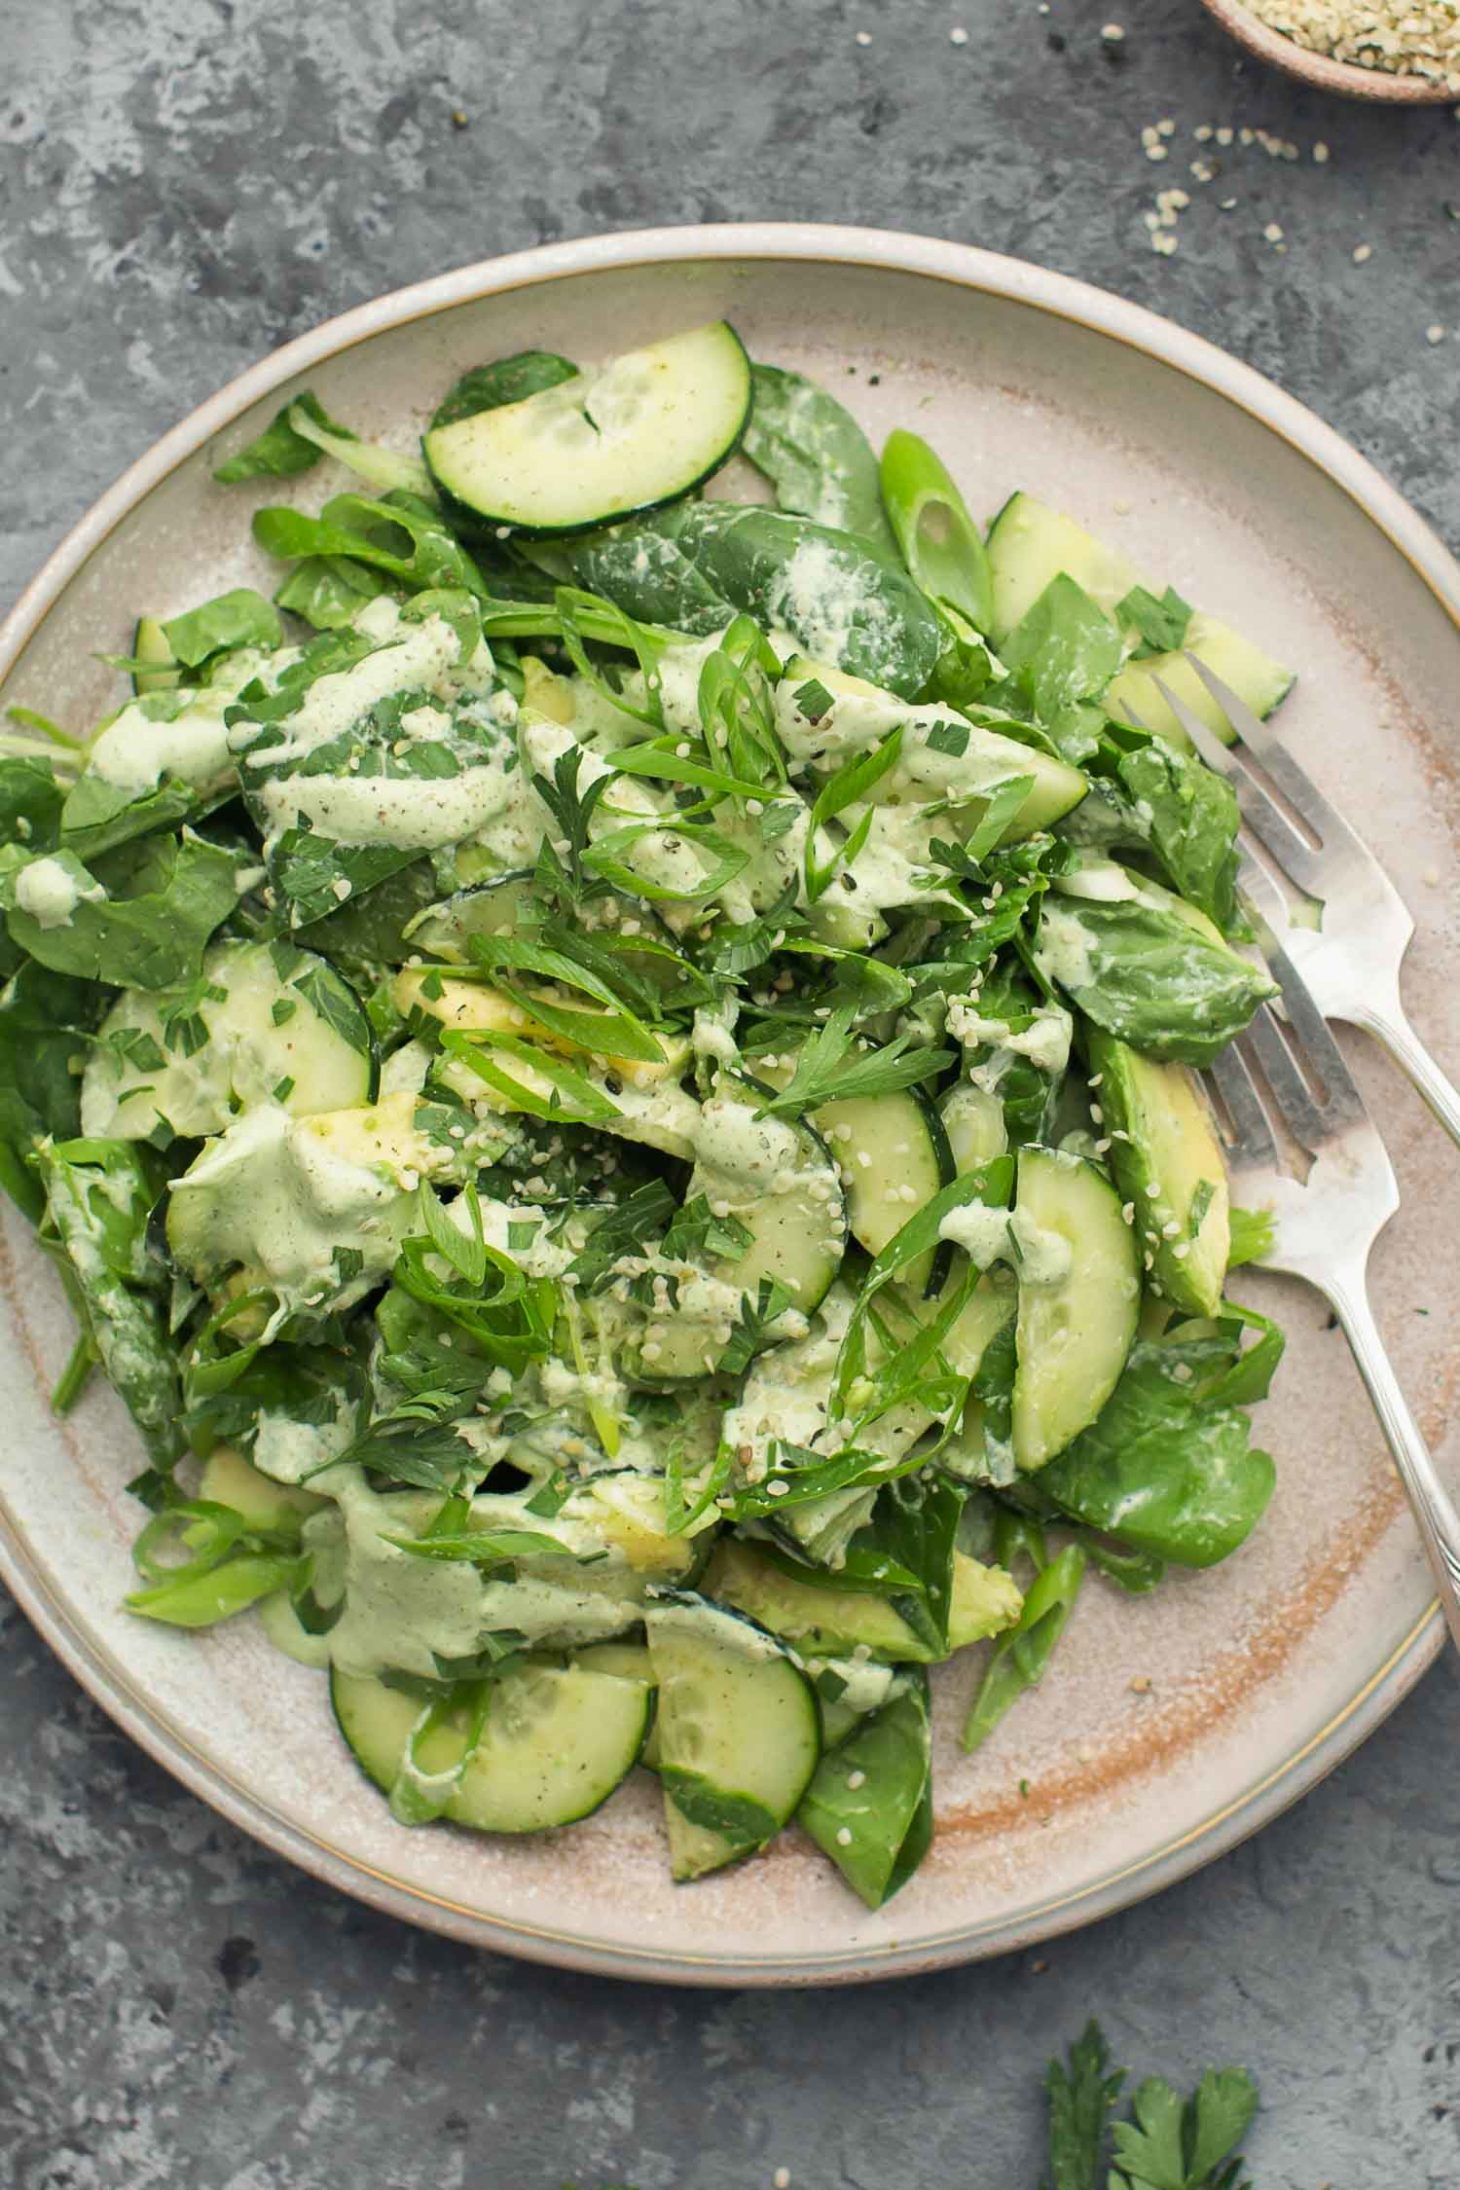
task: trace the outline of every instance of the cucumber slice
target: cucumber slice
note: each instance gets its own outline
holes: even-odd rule
[[[1183,655],[1193,651],[1264,720],[1291,690],[1294,674],[1217,618],[1193,611],[1181,650],[1127,662],[1108,687],[1104,704],[1118,717],[1128,709],[1148,728],[1184,751],[1191,742],[1155,685],[1157,677],[1168,684],[1215,734],[1231,742],[1224,716]],[[1134,565],[1065,515],[1020,492],[1003,507],[991,528],[988,544],[994,576],[994,639],[1006,637],[1057,574],[1068,574],[1113,618],[1130,588],[1143,582]]]
[[[1212,1122],[1187,1067],[1146,1058],[1103,1030],[1090,1028],[1087,1034],[1088,1061],[1099,1077],[1098,1095],[1111,1145],[1110,1162],[1121,1191],[1135,1206],[1138,1230],[1151,1259],[1156,1286],[1172,1303],[1198,1316],[1214,1316],[1220,1304],[1230,1248],[1229,1197],[1224,1160]]]
[[[1017,1200],[1010,1231],[1021,1255],[1016,1341],[1017,1363],[1012,1406],[1012,1438],[1016,1462],[1025,1471],[1040,1468],[1094,1420],[1115,1387],[1135,1337],[1140,1301],[1140,1267],[1136,1233],[1123,1217],[1120,1195],[1091,1163],[1063,1152],[1028,1147],[1020,1153]]]
[[[146,665],[132,669],[131,678],[133,690],[137,696],[176,688],[182,681],[183,671],[174,654],[162,623],[156,618],[144,615],[136,623],[132,651],[135,662]]]
[[[467,1739],[468,1706],[445,1721],[422,1742],[415,1760],[418,1771],[433,1775],[461,1772],[443,1814],[455,1823],[485,1832],[528,1833],[574,1823],[602,1805],[637,1761],[649,1728],[653,1691],[645,1682],[582,1666],[527,1662],[492,1683],[484,1724],[474,1754],[461,1766]],[[424,1715],[422,1700],[371,1676],[349,1674],[335,1668],[331,1677],[331,1697],[339,1729],[367,1775],[387,1793],[398,1784],[411,1735]]]
[[[683,1881],[722,1867],[764,1845],[791,1818],[815,1771],[820,1752],[819,1714],[810,1684],[772,1637],[739,1616],[698,1599],[650,1606],[646,1619],[649,1652],[659,1686],[660,1770],[664,1783],[673,1876]]]
[[[1294,683],[1294,674],[1219,620],[1195,611],[1188,626],[1183,650],[1128,662],[1109,686],[1104,703],[1117,716],[1128,710],[1141,724],[1183,750],[1191,750],[1191,741],[1156,684],[1158,677],[1225,743],[1233,740],[1224,714],[1183,654],[1194,653],[1263,720],[1277,708]]]
[[[575,1653],[574,1662],[585,1669],[643,1682],[653,1691],[656,1709],[638,1762],[647,1769],[657,1771],[660,1763],[657,1712],[657,1685],[647,1645],[640,1643],[611,1641],[590,1646]]]
[[[996,1265],[980,1277],[969,1299],[943,1340],[941,1350],[956,1374],[969,1377],[975,1375],[989,1344],[1016,1314],[1017,1288],[1012,1272]],[[887,1317],[894,1337],[906,1343],[919,1323],[926,1323],[937,1309],[938,1302],[909,1296],[901,1287],[893,1287],[884,1297]],[[899,1308],[908,1318],[907,1324],[900,1327],[896,1319]]]
[[[1024,492],[1014,494],[994,518],[987,541],[993,584],[993,639],[996,644],[1017,625],[1055,577],[1064,573],[1074,580],[1111,616],[1130,590],[1141,583],[1139,571],[1122,553],[1105,545],[1070,518]]]
[[[375,1078],[374,1044],[368,1020],[352,988],[326,960],[277,940],[270,944],[223,943],[209,952],[204,967],[207,990],[195,1009],[165,994],[124,991],[104,1021],[82,1077],[81,1126],[86,1135],[137,1140],[153,1138],[162,1127],[183,1138],[220,1133],[237,1112],[273,1100],[298,1117],[355,1106],[370,1100]]]
[[[530,870],[513,871],[426,907],[411,923],[405,934],[414,955],[446,964],[472,965],[471,939],[517,932],[541,918],[541,899]]]
[[[853,1098],[824,1105],[814,1114],[813,1123],[833,1153],[845,1192],[848,1224],[854,1238],[872,1256],[880,1252],[909,1219],[955,1176],[954,1158],[938,1110],[917,1090],[904,1090],[877,1097]],[[946,1243],[910,1264],[903,1281],[914,1292],[937,1289],[952,1257]]]
[[[665,339],[513,404],[476,414],[426,433],[423,446],[428,465],[444,494],[489,523],[537,534],[573,533],[595,528],[686,495],[723,464],[739,443],[750,413],[753,386],[749,361],[735,330],[721,320]]]
[[[647,1319],[633,1368],[637,1381],[676,1382],[711,1373],[730,1335],[740,1298],[756,1299],[762,1279],[784,1285],[793,1306],[807,1316],[821,1305],[840,1267],[846,1246],[846,1212],[838,1171],[821,1139],[806,1123],[754,1117],[762,1089],[723,1082],[702,1110],[696,1160],[685,1199],[703,1197],[741,1224],[751,1239],[738,1257],[712,1260],[705,1268],[714,1290],[706,1303],[687,1298],[682,1286],[678,1306]]]

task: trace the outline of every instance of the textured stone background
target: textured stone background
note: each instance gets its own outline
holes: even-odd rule
[[[1448,108],[1400,117],[1317,100],[1238,60],[1191,0],[953,0],[600,0],[104,0],[0,0],[0,410],[8,424],[0,594],[6,601],[100,488],[161,430],[247,362],[331,312],[444,267],[545,239],[649,223],[765,217],[833,218],[927,231],[1018,253],[1117,289],[1223,342],[1312,404],[1378,461],[1451,538],[1460,541],[1460,478],[1453,460],[1459,303],[1457,125]],[[1258,2067],[1268,2108],[1250,2147],[1260,2190],[1451,2190],[1460,2178],[1460,1680],[1447,1664],[1353,1762],[1257,1842],[1158,1901],[1035,1956],[866,1992],[773,1998],[631,1989],[488,1959],[382,1919],[291,1872],[216,1820],[109,1729],[13,1612],[0,1612],[0,2184],[7,2190],[526,2190],[624,2177],[648,2190],[759,2190],[784,2165],[798,2190],[1035,2190],[1041,2061],[1098,2009],[1122,2057],[1189,2075],[1215,2057]],[[1186,188],[1173,256],[1153,252],[1142,217],[1161,188]],[[1195,142],[1203,124],[1261,127],[1303,157]],[[1148,161],[1139,133],[1169,117],[1168,159]],[[1118,63],[1101,51],[1104,14],[1128,30]],[[1192,157],[1221,160],[1211,183],[1188,173]]]

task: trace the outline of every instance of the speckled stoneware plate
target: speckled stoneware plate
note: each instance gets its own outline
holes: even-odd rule
[[[1274,1508],[1250,1547],[1214,1574],[1176,1578],[1147,1601],[1089,1588],[1050,1679],[971,1761],[951,1738],[973,1670],[956,1664],[939,1679],[938,1837],[916,1881],[884,1912],[868,1915],[794,1831],[756,1862],[688,1889],[668,1882],[653,1782],[642,1774],[580,1829],[519,1843],[397,1827],[333,1734],[322,1678],[274,1654],[248,1621],[193,1641],[120,1612],[138,1513],[122,1492],[139,1452],[121,1407],[97,1390],[64,1427],[49,1419],[45,1392],[68,1352],[68,1321],[52,1271],[13,1221],[4,1261],[0,1571],[65,1662],[118,1722],[193,1790],[258,1838],[332,1883],[404,1917],[497,1949],[617,1974],[738,1985],[861,1979],[989,1955],[1081,1923],[1168,1884],[1234,1843],[1301,1794],[1381,1720],[1435,1655],[1441,1635],[1417,1541],[1342,1339],[1313,1296],[1256,1276],[1241,1288],[1287,1321],[1290,1355],[1259,1430],[1282,1464]],[[450,274],[333,320],[246,374],[168,435],[97,504],[24,597],[0,637],[4,696],[84,725],[117,700],[93,648],[125,648],[138,609],[169,613],[227,584],[270,579],[246,542],[251,490],[212,485],[210,466],[304,385],[366,433],[401,431],[464,366],[534,343],[589,359],[724,313],[758,355],[800,367],[830,383],[875,434],[912,422],[944,453],[979,513],[1020,485],[1054,501],[1300,670],[1282,720],[1295,752],[1366,830],[1406,892],[1419,924],[1407,984],[1415,1018],[1451,1071],[1460,1066],[1460,941],[1454,922],[1456,755],[1450,720],[1460,667],[1460,569],[1394,491],[1327,427],[1265,380],[1179,328],[1105,294],[1022,263],[934,241],[832,227],[753,226],[661,231],[562,245]],[[1460,1161],[1383,1060],[1358,1044],[1354,1061],[1401,1171],[1405,1206],[1375,1258],[1376,1301],[1413,1401],[1458,1490],[1450,1300],[1460,1208]]]

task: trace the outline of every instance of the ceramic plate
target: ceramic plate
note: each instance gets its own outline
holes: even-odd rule
[[[60,1427],[45,1402],[71,1339],[53,1272],[15,1221],[6,1234],[0,1398],[10,1428],[0,1462],[0,1571],[61,1657],[106,1709],[182,1781],[249,1832],[323,1878],[399,1915],[499,1950],[617,1974],[737,1985],[858,1979],[951,1963],[1044,1938],[1158,1889],[1230,1846],[1308,1788],[1390,1711],[1439,1649],[1440,1633],[1415,1535],[1342,1339],[1313,1295],[1258,1277],[1242,1290],[1286,1320],[1290,1353],[1259,1433],[1280,1459],[1279,1491],[1265,1526],[1228,1566],[1133,1602],[1098,1584],[1086,1590],[1051,1677],[970,1761],[951,1738],[974,1670],[957,1663],[938,1679],[937,1842],[913,1884],[883,1913],[867,1914],[794,1831],[756,1862],[686,1890],[668,1882],[653,1782],[643,1775],[574,1832],[516,1842],[397,1827],[334,1735],[321,1678],[274,1654],[248,1621],[192,1641],[120,1612],[138,1513],[122,1491],[139,1453],[123,1410],[99,1389]],[[167,614],[231,583],[270,581],[246,540],[252,489],[213,486],[209,468],[304,385],[366,434],[418,421],[460,369],[531,344],[589,359],[724,313],[757,355],[807,370],[836,390],[875,436],[908,422],[935,442],[981,514],[1021,486],[1052,500],[1301,672],[1283,730],[1322,785],[1361,823],[1403,887],[1419,923],[1406,986],[1415,1018],[1449,1068],[1460,1066],[1460,940],[1453,925],[1457,778],[1449,721],[1459,664],[1460,569],[1389,486],[1315,417],[1220,351],[1124,302],[1021,263],[938,242],[825,227],[679,229],[562,245],[450,274],[336,319],[247,373],[166,437],[91,511],[20,603],[0,638],[5,698],[86,725],[117,700],[94,648],[125,650],[139,609]],[[1460,1166],[1409,1090],[1372,1050],[1354,1044],[1354,1064],[1392,1143],[1405,1203],[1374,1261],[1378,1309],[1409,1391],[1457,1491],[1460,1461],[1450,1429],[1457,1370],[1446,1297],[1460,1207]]]

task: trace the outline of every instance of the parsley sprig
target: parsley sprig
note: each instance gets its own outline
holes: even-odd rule
[[[1111,2121],[1126,2080],[1126,2071],[1110,2066],[1108,2045],[1098,2024],[1092,2020],[1063,2061],[1051,2061],[1044,2083],[1049,2101],[1049,2171],[1045,2190],[1252,2190],[1242,2159],[1234,2154],[1255,2116],[1258,2090],[1249,2074],[1241,2068],[1209,2069],[1186,2101],[1161,2077],[1148,2077],[1135,2089],[1128,2118]]]

